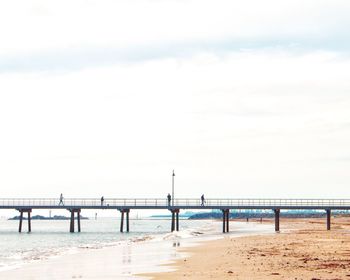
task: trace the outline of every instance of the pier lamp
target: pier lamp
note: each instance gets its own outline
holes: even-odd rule
[[[174,206],[174,180],[175,174],[173,169],[172,178],[172,206]]]

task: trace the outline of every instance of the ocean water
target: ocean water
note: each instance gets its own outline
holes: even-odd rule
[[[16,268],[21,267],[26,264],[57,257],[67,254],[74,254],[86,249],[95,249],[113,246],[120,254],[119,266],[120,272],[120,279],[134,279],[132,275],[136,273],[155,271],[159,270],[154,268],[161,263],[165,264],[181,255],[177,253],[176,247],[195,245],[197,241],[222,238],[221,222],[216,220],[180,220],[180,231],[170,233],[170,219],[130,219],[130,233],[119,233],[120,220],[116,218],[99,218],[97,219],[81,220],[82,233],[69,233],[69,220],[62,221],[32,220],[32,233],[26,233],[27,221],[23,222],[22,233],[18,233],[18,221],[0,220],[0,273]],[[231,236],[240,236],[252,234],[261,234],[273,232],[272,225],[261,225],[256,223],[230,222]],[[152,252],[152,257],[147,256],[148,252]],[[156,257],[155,251],[159,252]],[[168,269],[163,266],[161,269]],[[124,261],[130,259],[134,261]]]
[[[27,221],[23,221],[22,233],[18,233],[18,225],[19,221],[12,221],[4,219],[0,219],[0,270],[6,270],[30,262],[76,252],[80,248],[99,248],[116,245],[127,242],[136,242],[158,238],[162,238],[166,239],[170,231],[170,219],[130,219],[130,233],[119,233],[120,220],[116,218],[98,218],[97,220],[91,219],[81,221],[81,233],[69,233],[69,220],[32,220],[32,232],[27,234]],[[219,229],[216,222],[212,221],[184,220],[180,220],[181,234],[183,238],[199,235],[205,232],[207,234],[214,233]]]

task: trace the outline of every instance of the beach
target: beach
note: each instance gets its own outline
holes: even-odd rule
[[[0,272],[0,279],[46,280],[81,279],[147,279],[151,277],[140,274],[159,272],[167,272],[175,269],[170,264],[188,255],[178,248],[192,248],[213,240],[222,239],[221,228],[221,222],[214,220],[185,220],[181,221],[182,228],[179,232],[166,232],[141,234],[136,232],[127,234],[114,233],[92,232],[97,230],[98,226],[105,225],[107,229],[114,226],[115,220],[105,220],[95,224],[99,221],[85,221],[85,228],[91,232],[72,234],[60,232],[55,234],[50,233],[48,228],[40,233],[23,234],[13,233],[3,234],[3,236],[9,238],[18,245],[25,241],[28,247],[35,240],[41,239],[41,243],[50,242],[59,237],[61,246],[68,242],[72,245],[64,251],[57,253],[57,248],[42,248],[39,252],[36,248],[26,249],[25,256],[31,256],[18,261],[18,265],[3,268]],[[273,225],[265,224],[235,222],[235,232],[231,235],[240,236],[266,234],[272,231]],[[168,221],[148,220],[139,220],[139,229],[154,228],[156,224],[168,225]],[[57,231],[61,229],[57,223],[51,223],[52,229]],[[99,241],[91,244],[91,239],[96,237]],[[16,253],[15,257],[20,257],[24,254]],[[43,223],[42,227],[47,227],[48,223]],[[77,242],[81,242],[79,246],[75,246]],[[36,229],[42,223],[38,222]],[[116,239],[110,239],[113,234]],[[136,229],[137,223],[132,225]],[[8,224],[14,223],[9,220]],[[87,241],[87,236],[91,236]]]
[[[101,248],[81,247],[70,253],[56,256],[36,261],[5,271],[0,271],[0,279],[48,280],[71,279],[151,279],[159,280],[186,279],[333,279],[350,279],[350,248],[346,248],[350,241],[350,218],[332,218],[332,231],[326,231],[325,219],[314,218],[302,219],[283,219],[281,221],[281,232],[276,234],[273,230],[273,219],[264,219],[261,223],[258,219],[246,222],[231,220],[231,231],[228,235],[220,233],[220,221],[214,222],[210,234],[191,230],[162,234],[152,238],[123,241],[116,245]]]
[[[189,256],[175,262],[172,266],[175,270],[167,273],[148,274],[153,280],[192,279],[307,279],[313,280],[322,279],[350,279],[350,249],[348,245],[350,241],[350,218],[334,218],[331,231],[326,231],[325,219],[281,219],[281,233],[273,233],[266,235],[235,237],[228,235],[223,239],[204,243],[197,247],[184,250]],[[273,221],[263,221],[268,224]]]
[[[159,264],[164,264],[166,260],[176,259],[177,255],[175,250],[168,250],[164,243],[158,242],[149,243],[140,241],[132,244],[126,243],[115,246],[97,249],[81,249],[74,253],[55,257],[33,262],[14,269],[0,272],[0,279],[6,279],[45,280],[49,279],[53,280],[80,279],[135,279],[134,274],[142,272],[154,271],[151,268]],[[156,271],[166,271],[161,266]]]

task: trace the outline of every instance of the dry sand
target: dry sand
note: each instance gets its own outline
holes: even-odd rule
[[[281,219],[281,233],[277,233],[266,235],[241,237],[235,238],[228,235],[223,239],[204,243],[200,246],[186,249],[181,249],[189,253],[189,257],[176,261],[173,265],[176,270],[172,272],[144,275],[156,280],[187,279],[195,280],[200,279],[312,279],[350,279],[350,217],[332,219],[332,231],[326,231],[325,219]],[[231,230],[234,230],[234,222],[231,222]]]

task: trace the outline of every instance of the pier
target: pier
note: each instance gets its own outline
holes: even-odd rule
[[[32,199],[26,198],[18,199],[20,198],[9,199],[2,198],[0,201],[0,209],[14,209],[20,212],[19,221],[19,232],[22,232],[23,214],[27,212],[28,220],[28,232],[31,232],[31,214],[33,210],[40,209],[64,209],[70,211],[70,221],[69,232],[75,232],[75,219],[77,222],[78,228],[77,232],[81,232],[80,214],[82,210],[91,209],[97,210],[104,209],[115,210],[121,212],[120,232],[124,232],[124,221],[126,225],[126,232],[130,231],[129,214],[131,210],[167,210],[171,212],[171,222],[170,231],[179,231],[179,216],[180,210],[222,210],[222,225],[223,233],[229,232],[229,216],[230,210],[248,209],[257,210],[270,210],[274,212],[275,228],[276,233],[280,231],[280,214],[281,210],[323,210],[326,212],[326,229],[331,230],[331,210],[350,210],[350,199],[206,199],[203,206],[201,199],[176,199],[169,203],[168,199],[148,198],[137,198],[133,199],[129,198],[121,199],[89,199],[84,198],[64,199],[63,203],[58,199],[38,198]]]

